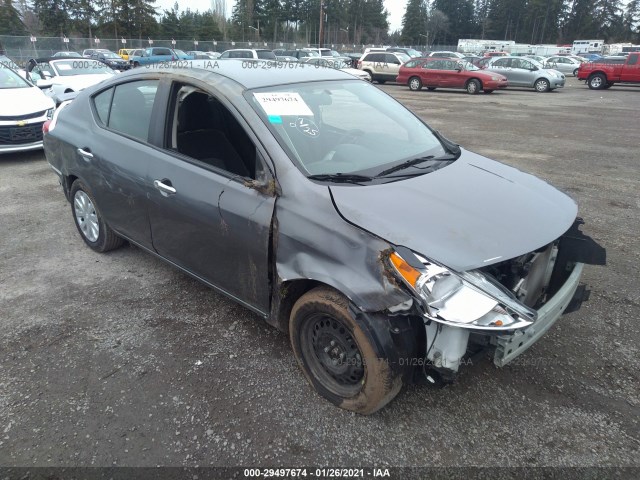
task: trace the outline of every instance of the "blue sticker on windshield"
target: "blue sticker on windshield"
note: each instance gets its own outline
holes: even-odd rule
[[[281,116],[275,115],[269,115],[269,119],[270,123],[275,124],[283,124]]]

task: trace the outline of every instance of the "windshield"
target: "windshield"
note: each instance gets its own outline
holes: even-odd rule
[[[257,55],[259,59],[271,60],[275,60],[277,59],[275,54],[271,51],[265,50],[257,50]]]
[[[306,175],[330,175],[343,174],[376,175],[390,168],[415,158],[440,157],[448,153],[430,129],[397,101],[370,84],[355,80],[344,81],[312,82],[258,89],[245,94],[253,107],[301,171]]]
[[[57,61],[52,64],[60,76],[88,75],[97,74],[104,74],[115,73],[110,67],[96,60],[85,60],[80,59],[76,60],[71,60]]]
[[[20,68],[17,64],[7,57],[5,56],[1,56],[0,54],[0,67],[4,67],[9,68],[15,70],[20,70]]]
[[[421,57],[422,53],[414,49],[409,49],[406,53],[412,58],[416,58]]]
[[[32,86],[25,81],[22,77],[12,70],[6,66],[0,63],[0,89],[28,88]]]
[[[530,58],[526,60],[528,61],[536,67],[537,67],[540,69],[544,69],[545,67],[538,61],[534,59]]]
[[[411,59],[411,57],[405,53],[401,52],[395,52],[396,54],[400,59],[402,63],[405,63]]]
[[[174,50],[175,54],[181,56],[186,56],[185,52],[181,50],[175,49]]]
[[[479,68],[469,61],[459,61],[458,64],[462,63],[464,70],[471,71],[476,71],[481,69]]]

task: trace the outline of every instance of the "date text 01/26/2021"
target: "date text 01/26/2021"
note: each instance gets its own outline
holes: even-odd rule
[[[390,477],[389,469],[385,468],[265,468],[263,469],[257,468],[244,469],[244,478],[275,478],[279,477],[290,478],[304,477],[321,478],[379,478]]]

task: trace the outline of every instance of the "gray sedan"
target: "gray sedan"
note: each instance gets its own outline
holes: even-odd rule
[[[269,70],[270,63],[192,61],[192,68],[134,69],[85,90],[74,101],[62,105],[44,129],[45,154],[70,203],[73,220],[84,243],[97,252],[106,252],[129,242],[171,264],[256,313],[256,317],[288,333],[295,357],[311,386],[336,405],[365,415],[377,411],[397,395],[403,385],[417,381],[447,383],[466,363],[466,352],[489,351],[498,367],[507,364],[536,342],[558,319],[571,300],[582,301],[578,286],[584,263],[601,262],[602,250],[580,232],[575,201],[531,175],[468,151],[451,142],[381,90],[342,71],[303,65]],[[167,304],[166,316],[180,316],[180,307]],[[211,336],[219,335],[212,315]]]
[[[582,62],[574,58],[566,56],[554,56],[546,59],[544,63],[545,67],[557,70],[567,75],[571,75],[576,76],[579,68]]]
[[[556,70],[545,68],[545,66],[533,59],[521,57],[510,56],[506,57],[497,57],[491,60],[487,65],[486,69],[506,76],[509,82],[509,87],[531,87],[540,92],[547,92],[557,88],[562,88],[565,84],[565,76]]]

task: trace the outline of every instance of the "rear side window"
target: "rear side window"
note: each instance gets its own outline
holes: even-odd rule
[[[108,128],[143,141],[147,141],[153,106],[158,86],[159,80],[143,80],[118,85],[97,95],[93,99],[95,109],[100,122]]]
[[[638,59],[640,56],[640,55],[632,55],[629,57],[628,64],[629,65],[635,65],[638,63]]]
[[[415,68],[418,64],[420,62],[416,61],[410,61],[406,63],[405,64],[404,66],[408,68]]]

